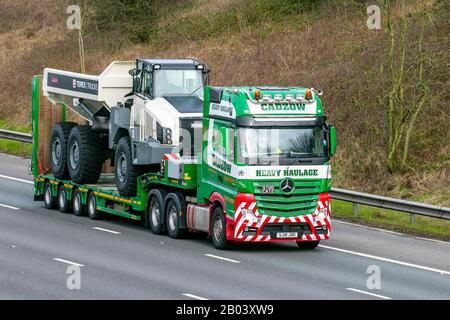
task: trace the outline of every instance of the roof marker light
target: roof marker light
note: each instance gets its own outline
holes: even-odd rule
[[[305,94],[305,99],[310,100],[312,100],[313,96],[312,98],[312,90],[310,89],[306,89]]]
[[[260,89],[259,91],[258,89],[254,91],[254,98],[258,100],[261,98],[261,94]]]

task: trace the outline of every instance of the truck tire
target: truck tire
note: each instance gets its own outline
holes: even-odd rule
[[[175,201],[174,199],[169,199],[166,205],[165,212],[165,220],[167,232],[170,237],[174,239],[178,239],[184,236],[184,230],[179,226],[181,225],[180,220],[181,205],[180,205],[179,201]]]
[[[165,210],[164,206],[165,192],[162,190],[154,190],[153,194],[150,195],[150,201],[148,207],[147,218],[150,229],[154,234],[159,235],[163,233],[164,214]]]
[[[101,214],[97,209],[96,198],[93,192],[90,192],[87,199],[87,213],[90,219],[94,220],[98,220],[101,218]]]
[[[51,171],[57,179],[67,179],[69,176],[67,164],[67,147],[70,133],[71,129],[78,124],[71,122],[61,122],[55,124],[52,130],[49,148],[49,157],[50,161]]]
[[[102,148],[102,144],[98,133],[92,131],[92,127],[88,125],[84,125],[82,126],[76,126],[70,131],[67,155],[68,169],[70,177],[75,183],[96,183],[100,176],[104,159],[104,151]]]
[[[216,207],[213,213],[211,224],[211,236],[213,244],[216,249],[222,250],[226,250],[230,248],[231,244],[226,238],[226,220],[224,216],[223,209],[220,207]]]
[[[73,211],[76,216],[84,216],[85,214],[85,207],[82,203],[82,195],[80,190],[79,189],[75,189],[73,192],[72,199],[72,203]]]
[[[320,241],[320,240],[318,241],[296,241],[297,245],[299,249],[304,249],[308,250],[309,249],[315,249],[318,245]]]
[[[67,213],[68,212],[70,208],[70,204],[67,198],[67,192],[65,187],[63,186],[65,185],[61,185],[58,190],[58,194],[57,198],[58,202],[58,207],[59,211],[63,213]]]
[[[45,185],[44,190],[44,204],[46,209],[54,209],[55,207],[55,199],[52,195],[52,187],[50,183],[48,181]]]
[[[133,165],[132,163],[131,142],[129,137],[125,136],[119,139],[115,153],[115,180],[117,188],[120,194],[124,196],[136,196],[137,177],[142,174],[143,170],[138,166]]]

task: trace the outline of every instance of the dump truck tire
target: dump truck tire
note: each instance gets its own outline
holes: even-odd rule
[[[49,148],[49,156],[51,168],[51,171],[57,179],[67,179],[69,176],[67,162],[67,147],[70,133],[71,129],[78,124],[71,122],[61,122],[55,124],[52,130]]]
[[[70,133],[67,151],[67,158],[69,175],[72,180],[77,183],[96,183],[100,176],[104,159],[104,152],[101,140],[99,134],[93,131],[91,126],[87,125],[75,126]]]
[[[143,170],[141,167],[132,164],[131,142],[129,137],[126,136],[121,138],[120,137],[115,154],[115,180],[117,188],[120,194],[124,196],[136,196],[137,177],[142,174]]]

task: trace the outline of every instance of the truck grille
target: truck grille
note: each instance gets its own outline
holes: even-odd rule
[[[254,182],[254,192],[258,210],[260,214],[280,216],[295,216],[313,213],[316,207],[319,194],[321,187],[322,180],[305,180],[303,181],[294,181],[295,187],[291,194],[286,194],[280,190],[280,181],[264,182]],[[264,185],[273,185],[274,187],[273,193],[269,194],[265,194],[262,190]]]

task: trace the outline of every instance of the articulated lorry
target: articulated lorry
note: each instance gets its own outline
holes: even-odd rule
[[[35,179],[35,200],[43,200],[47,209],[57,208],[62,212],[72,211],[77,216],[87,215],[93,220],[107,213],[141,221],[155,234],[167,233],[171,238],[182,238],[188,231],[203,232],[210,236],[216,249],[224,249],[234,242],[295,241],[299,248],[315,248],[319,242],[330,237],[331,223],[330,193],[331,179],[330,159],[335,153],[336,138],[335,129],[327,120],[320,98],[321,92],[311,88],[250,86],[232,87],[214,87],[208,85],[208,68],[199,61],[191,59],[139,59],[133,62],[114,62],[98,76],[94,76],[46,68],[43,76],[34,76],[32,87],[33,153],[32,168]],[[74,112],[82,121],[68,122],[67,109]]]

